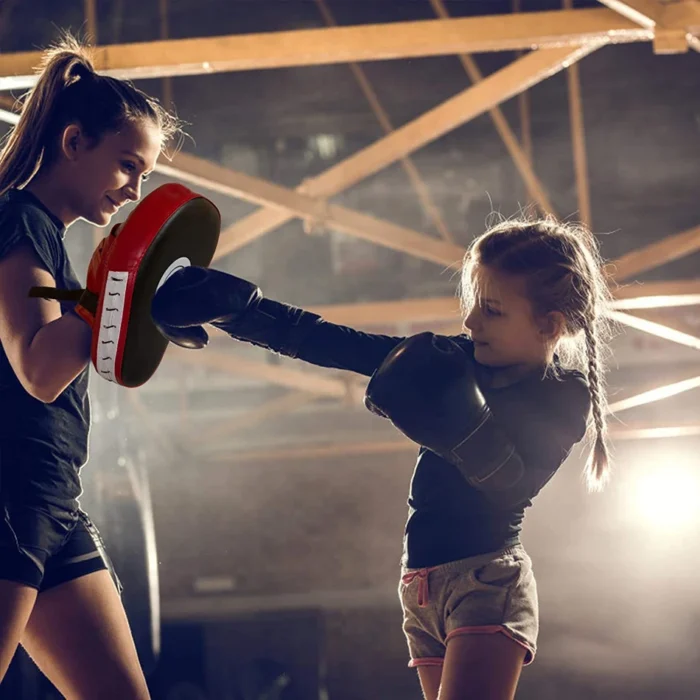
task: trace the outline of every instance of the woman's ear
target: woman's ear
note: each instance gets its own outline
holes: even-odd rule
[[[61,138],[60,149],[63,156],[70,161],[76,160],[83,145],[84,137],[79,125],[75,124],[70,124],[64,128]]]

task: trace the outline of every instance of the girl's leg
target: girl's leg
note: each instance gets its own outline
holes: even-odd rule
[[[425,700],[437,700],[441,682],[442,666],[418,666],[417,669],[422,690]]]
[[[516,690],[526,654],[526,649],[503,633],[492,634],[468,634],[456,636],[448,641],[438,700],[514,700]]]
[[[0,683],[4,677],[11,662],[33,609],[37,596],[37,590],[27,585],[6,580],[0,580]]]
[[[39,595],[22,639],[22,644],[41,670],[68,700],[148,700],[150,696],[139,662],[127,618],[120,598],[109,572],[100,570],[56,586]]]

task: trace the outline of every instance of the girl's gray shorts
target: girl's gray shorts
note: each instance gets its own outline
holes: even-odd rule
[[[425,569],[403,569],[399,590],[403,613],[403,629],[407,639],[411,658],[409,666],[442,665],[448,641],[455,636],[464,635],[502,633],[526,649],[525,665],[531,663],[535,656],[539,624],[537,590],[530,557],[520,544],[500,551],[476,556]]]

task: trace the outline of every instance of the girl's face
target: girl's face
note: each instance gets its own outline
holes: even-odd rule
[[[108,226],[112,217],[124,203],[140,200],[141,186],[155,166],[161,150],[162,138],[159,128],[151,122],[146,120],[139,122],[130,122],[118,131],[105,133],[97,144],[88,141],[77,126],[68,128],[64,134],[63,145],[66,166],[65,203],[73,219],[82,218],[98,226]]]
[[[552,359],[553,349],[564,318],[557,312],[552,312],[544,318],[537,318],[526,294],[524,279],[502,273],[485,265],[475,265],[472,274],[475,302],[464,321],[464,328],[473,341],[476,362],[493,367],[505,367],[517,365],[533,368],[547,364]]]

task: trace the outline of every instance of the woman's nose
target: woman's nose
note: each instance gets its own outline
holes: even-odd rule
[[[128,185],[124,188],[124,192],[127,198],[132,201],[139,201],[141,194],[141,183],[139,180],[137,183]]]

